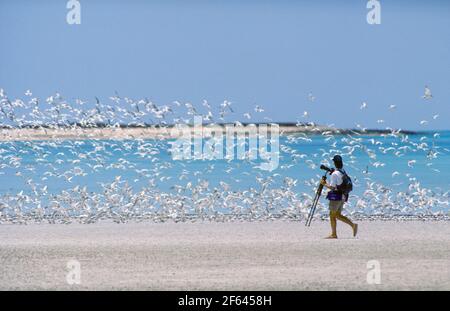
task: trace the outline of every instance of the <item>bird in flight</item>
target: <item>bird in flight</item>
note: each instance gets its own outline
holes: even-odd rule
[[[424,95],[423,94],[422,98],[427,100],[432,98],[433,97],[430,89],[428,86],[425,86]]]

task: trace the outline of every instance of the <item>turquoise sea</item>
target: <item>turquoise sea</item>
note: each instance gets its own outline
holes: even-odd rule
[[[331,165],[331,157],[335,154],[343,155],[346,171],[354,181],[354,190],[347,206],[349,212],[364,216],[383,215],[448,215],[449,208],[450,173],[448,169],[450,161],[450,131],[420,133],[416,135],[312,135],[296,134],[280,137],[279,167],[271,172],[258,169],[261,160],[173,160],[169,149],[171,140],[85,140],[0,142],[0,196],[1,218],[3,222],[26,220],[40,221],[47,218],[92,221],[102,218],[115,217],[122,221],[134,218],[183,219],[188,216],[215,219],[229,215],[251,219],[260,219],[278,217],[302,218],[308,210],[319,179],[324,172],[319,169],[320,164]],[[319,213],[326,213],[325,201],[322,197]]]

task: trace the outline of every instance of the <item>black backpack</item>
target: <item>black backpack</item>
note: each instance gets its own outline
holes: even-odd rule
[[[348,198],[348,194],[353,190],[353,185],[350,176],[342,169],[337,170],[343,174],[342,180],[343,178],[343,182],[339,185],[337,186],[337,190],[346,195],[347,199]]]

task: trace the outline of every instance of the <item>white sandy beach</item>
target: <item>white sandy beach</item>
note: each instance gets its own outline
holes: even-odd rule
[[[177,138],[181,136],[182,132],[175,128],[168,126],[166,127],[145,127],[123,128],[106,127],[104,128],[97,127],[89,128],[73,127],[49,128],[8,128],[0,129],[0,141],[14,141],[55,140],[80,139],[140,139],[164,139]],[[278,127],[280,135],[299,133],[321,133],[329,131],[335,133],[340,130],[324,126],[284,126],[282,125]],[[212,131],[220,132],[225,130],[225,125],[205,125],[202,129],[191,127],[192,136],[201,135],[208,138]],[[227,126],[233,127],[236,133],[244,133],[248,130],[247,126],[235,126],[231,124]]]
[[[309,229],[303,223],[275,221],[248,223],[244,222],[224,223],[132,223],[124,224],[100,223],[89,225],[72,224],[68,225],[0,225],[0,290],[51,290],[55,289],[76,290],[132,290],[374,290],[450,290],[450,223],[445,221],[408,222],[382,221],[361,221],[359,238],[352,238],[350,229],[338,223],[339,240],[328,240],[322,239],[328,232],[328,222],[314,221]],[[68,285],[66,281],[67,260],[77,259],[81,265],[81,285]],[[378,260],[381,265],[381,284],[367,284],[368,260]]]

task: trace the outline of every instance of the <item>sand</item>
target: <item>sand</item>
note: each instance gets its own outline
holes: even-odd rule
[[[77,224],[63,225],[38,224],[30,225],[0,225],[0,290],[41,290],[222,290],[450,290],[450,223],[446,221],[407,221],[403,222],[387,221],[361,221],[359,238],[353,238],[349,227],[339,223],[338,231],[340,240],[325,240],[330,225],[325,221],[314,221],[309,229],[302,223],[287,221],[268,222],[196,223],[137,223],[117,224],[106,222],[88,225]],[[66,280],[67,262],[72,259],[79,260],[81,267],[81,284],[69,285]],[[368,284],[367,279],[367,263],[370,259],[380,262],[380,284]]]
[[[126,139],[171,139],[180,137],[182,131],[168,126],[166,127],[148,127],[120,128],[108,127],[102,128],[98,127],[88,128],[75,127],[57,128],[6,128],[0,129],[0,141],[21,141],[50,140],[71,140],[75,139],[79,140],[88,139],[115,139],[119,140]],[[280,135],[300,133],[304,133],[308,134],[315,133],[331,132],[335,133],[339,131],[348,132],[352,130],[340,130],[324,126],[288,126],[280,125],[278,128]],[[226,125],[213,125],[200,128],[191,128],[192,137],[199,135],[206,137],[211,137],[211,131],[224,131]],[[233,127],[236,133],[244,133],[248,130],[247,126],[235,126],[231,123],[229,126]]]

